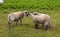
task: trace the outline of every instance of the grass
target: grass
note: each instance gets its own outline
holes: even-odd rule
[[[60,1],[58,0],[4,0],[4,4],[2,5],[0,5],[0,9],[1,13],[7,13],[13,11],[15,11],[20,10],[18,11],[22,10],[37,11],[44,10],[60,10]]]
[[[4,4],[2,5],[0,5],[0,37],[60,37],[60,1],[58,0],[4,0]],[[51,28],[46,31],[41,27],[43,26],[39,26],[39,29],[38,30],[34,28],[34,24],[31,19],[25,16],[23,19],[22,23],[24,24],[22,25],[21,26],[19,21],[18,23],[18,26],[15,25],[15,23],[13,23],[11,28],[8,27],[7,21],[7,17],[10,12],[20,11],[24,11],[22,10],[27,10],[31,12],[36,11],[41,12],[39,13],[44,13],[50,15],[51,19]]]
[[[38,30],[34,28],[34,24],[31,20],[31,19],[25,16],[23,19],[23,23],[22,21],[23,25],[20,25],[20,22],[18,22],[18,26],[14,25],[16,24],[14,22],[12,26],[9,30],[7,22],[7,15],[9,14],[0,14],[0,37],[60,37],[60,21],[59,17],[60,19],[60,15],[59,11],[46,11],[47,13],[46,14],[49,14],[51,17],[51,28],[46,31],[42,28],[42,25],[41,27],[40,25]],[[44,12],[42,11],[41,11],[42,13]],[[48,13],[48,12],[49,12],[50,13]]]

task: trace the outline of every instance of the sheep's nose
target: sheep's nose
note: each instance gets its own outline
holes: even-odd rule
[[[27,14],[27,16],[28,16],[28,15]]]
[[[26,16],[28,17],[28,13]]]

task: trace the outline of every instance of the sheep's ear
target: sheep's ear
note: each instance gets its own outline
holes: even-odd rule
[[[36,15],[38,14],[33,14]]]
[[[38,15],[38,13],[37,12],[33,12],[33,15]]]
[[[28,11],[23,11],[24,15],[26,15]]]
[[[33,13],[33,15],[39,15],[37,13]]]

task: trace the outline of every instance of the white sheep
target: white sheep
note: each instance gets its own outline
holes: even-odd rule
[[[18,22],[19,19],[22,23],[22,20],[24,16],[25,15],[26,15],[28,11],[23,11],[19,12],[16,12],[8,14],[8,21],[9,27],[12,25],[10,25],[13,21],[16,22],[16,26]]]
[[[3,4],[3,0],[0,0],[0,4]]]
[[[31,13],[30,13],[28,14],[27,14],[35,24],[35,28],[37,28],[38,30],[38,25],[41,24],[42,24],[42,25],[46,31],[49,27],[50,25],[50,16],[46,14],[41,14],[35,15]]]

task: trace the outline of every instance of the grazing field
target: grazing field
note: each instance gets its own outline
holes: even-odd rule
[[[58,0],[4,0],[4,4],[2,5],[0,5],[0,37],[60,37],[60,1]],[[15,23],[12,23],[12,25],[10,29],[8,26],[8,22],[7,24],[8,20],[7,21],[8,17],[7,19],[9,13],[11,12],[20,11],[24,11],[22,10],[27,10],[31,12],[36,11],[41,12],[39,13],[44,13],[50,15],[51,19],[51,28],[46,31],[42,28],[42,25],[39,25],[39,29],[35,29],[34,26],[34,24],[30,18],[25,16],[23,19],[22,23],[24,24],[22,25],[20,24],[20,20],[18,23],[18,25],[17,27]]]

